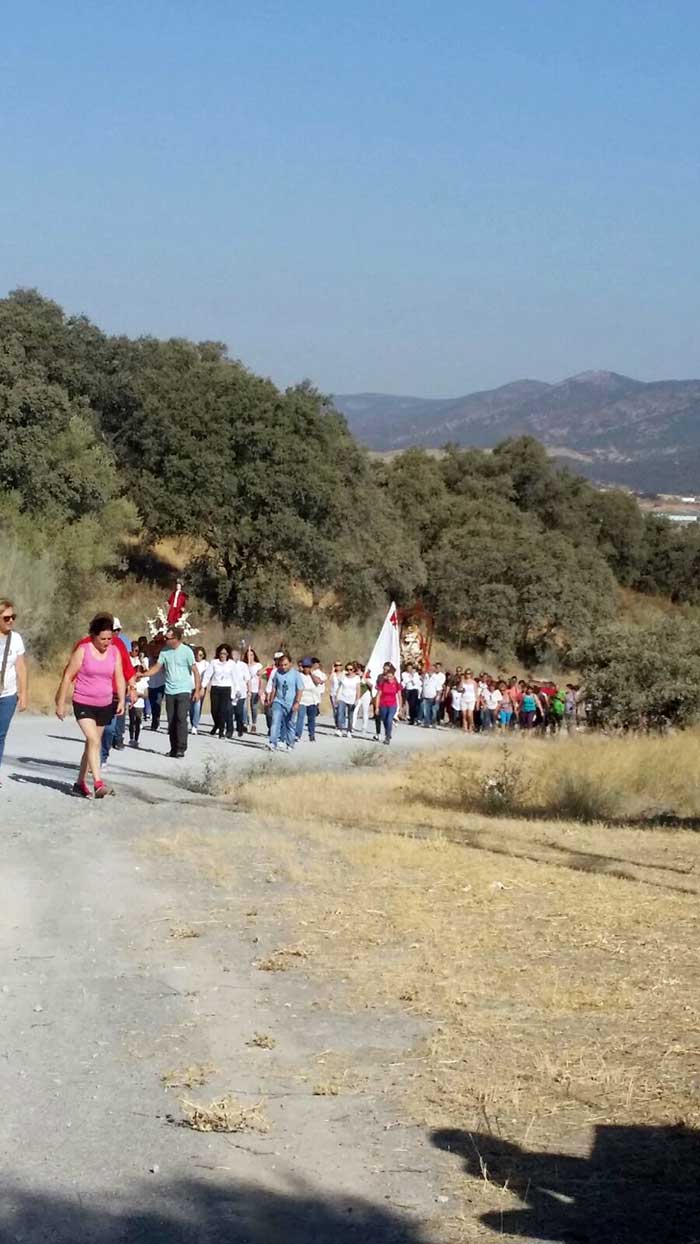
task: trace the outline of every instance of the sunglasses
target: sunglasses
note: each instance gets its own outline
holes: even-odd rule
[[[17,617],[16,613],[13,613],[9,615],[3,615],[1,619],[5,622],[14,622]]]

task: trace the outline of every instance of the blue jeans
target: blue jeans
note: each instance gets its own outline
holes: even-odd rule
[[[18,697],[17,694],[0,697],[0,764],[2,761],[6,737],[18,703]]]
[[[200,699],[191,701],[189,713],[191,726],[196,729],[199,726],[202,714],[203,700]]]
[[[384,727],[386,741],[390,743],[392,736],[393,723],[397,710],[395,705],[389,706],[380,706],[379,711],[379,716],[380,722]]]
[[[316,721],[319,711],[319,705],[300,705],[297,715],[296,732],[297,739],[302,738],[305,721],[307,725],[309,741],[315,740],[315,731]]]
[[[100,749],[100,754],[101,764],[104,765],[107,761],[114,742],[116,723],[116,717],[113,717],[109,724],[103,730]]]
[[[439,700],[436,698],[431,699],[423,698],[421,702],[421,721],[424,727],[431,726],[436,724],[439,706]]]
[[[337,728],[343,731],[352,732],[355,709],[355,704],[350,704],[340,701],[337,706],[338,714],[338,724]]]
[[[280,742],[286,743],[288,747],[293,748],[296,742],[296,712],[293,708],[284,706],[281,701],[274,699],[272,706],[272,713],[269,743],[272,748],[276,748]]]
[[[104,729],[102,735],[100,752],[102,765],[106,764],[111,750],[117,737],[118,724],[122,722],[122,736],[124,729],[124,715],[119,719],[115,714],[109,723]]]
[[[260,695],[257,693],[251,693],[246,706],[246,726],[256,727],[257,718],[260,708]]]

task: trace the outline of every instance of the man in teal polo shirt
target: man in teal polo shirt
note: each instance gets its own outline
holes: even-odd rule
[[[166,709],[171,749],[168,755],[174,758],[183,758],[187,749],[189,710],[191,701],[201,699],[202,695],[200,674],[197,668],[193,650],[183,642],[183,631],[181,627],[168,627],[166,634],[166,646],[161,652],[157,663],[149,668],[146,675],[153,676],[162,670],[165,675],[165,689]]]

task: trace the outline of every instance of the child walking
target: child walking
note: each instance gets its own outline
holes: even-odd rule
[[[129,742],[131,747],[138,748],[140,735],[148,693],[149,679],[146,675],[142,674],[136,678],[135,687],[136,699],[129,709]]]

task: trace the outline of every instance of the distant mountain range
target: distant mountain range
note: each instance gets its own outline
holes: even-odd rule
[[[402,450],[412,446],[440,448],[447,444],[488,448],[511,436],[530,435],[543,442],[554,456],[578,472],[602,483],[619,483],[639,491],[700,493],[700,380],[668,380],[645,383],[610,371],[586,371],[555,384],[523,379],[492,390],[473,393],[457,399],[425,399],[368,393],[334,396],[334,405],[344,414],[355,437],[376,451]]]

